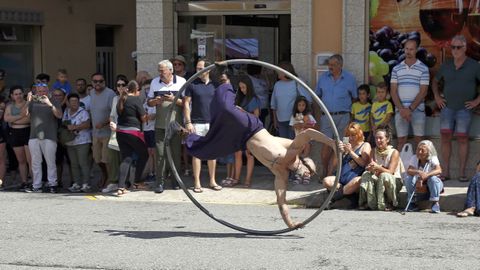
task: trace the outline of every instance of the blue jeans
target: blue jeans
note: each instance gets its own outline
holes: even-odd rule
[[[450,109],[446,107],[441,110],[440,120],[441,118],[441,133],[453,133],[457,136],[468,136],[469,129],[472,117],[472,111],[467,109],[455,110]]]
[[[480,172],[475,174],[470,183],[467,192],[467,196],[465,204],[466,208],[475,207],[475,212],[478,216],[480,213]]]
[[[278,123],[278,127],[279,137],[290,139],[293,139],[295,136],[293,128],[289,125],[289,121],[279,121]]]
[[[442,191],[443,187],[443,183],[439,177],[435,176],[428,177],[427,184],[429,192],[429,200],[434,202],[439,201],[440,193]],[[404,184],[406,188],[407,192],[407,199],[409,199],[412,194],[415,190],[415,186],[417,178],[418,177],[408,176],[405,180]]]

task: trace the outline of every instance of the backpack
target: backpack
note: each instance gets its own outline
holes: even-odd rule
[[[402,175],[402,179],[406,177],[406,170],[408,170],[408,165],[412,157],[415,155],[413,151],[413,147],[411,143],[407,143],[403,145],[403,146],[400,153],[400,158],[403,165],[402,167],[404,168],[403,172],[401,171]]]

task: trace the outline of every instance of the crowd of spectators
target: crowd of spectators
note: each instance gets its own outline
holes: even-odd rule
[[[325,114],[330,114],[340,135],[346,137],[338,143],[343,155],[342,164],[337,161],[329,147],[322,147],[320,155],[322,168],[322,183],[331,192],[335,192],[333,202],[345,197],[351,201],[351,207],[375,210],[391,210],[397,208],[399,190],[405,185],[409,198],[415,193],[428,194],[432,212],[440,213],[439,196],[443,189],[443,181],[448,180],[452,137],[456,137],[459,145],[460,181],[468,181],[466,170],[468,151],[468,134],[473,109],[480,104],[480,96],[476,91],[480,76],[480,64],[466,56],[466,42],[464,36],[455,36],[451,42],[452,59],[444,62],[432,81],[428,68],[416,58],[417,42],[409,39],[405,44],[405,60],[393,67],[390,81],[377,84],[374,96],[367,84],[357,85],[355,76],[344,69],[342,55],[335,54],[328,59],[328,70],[319,77],[314,93],[325,103],[328,112],[313,112],[311,94],[286,74],[279,73],[273,82],[267,78],[258,66],[248,65],[243,73],[231,80],[237,92],[235,106],[260,118],[269,130],[282,137],[291,139],[307,128],[319,128],[322,133],[333,139],[334,131]],[[202,136],[209,132],[210,110],[209,106],[217,85],[207,72],[190,84],[180,98],[175,101],[175,95],[193,73],[188,71],[184,57],[179,55],[169,60],[161,60],[158,65],[158,76],[153,78],[142,70],[133,81],[121,74],[116,77],[114,89],[108,87],[103,73],[93,73],[89,79],[79,78],[71,86],[66,69],[59,69],[54,83],[50,85],[50,75],[39,73],[30,89],[19,86],[4,86],[5,71],[0,71],[0,110],[3,129],[0,138],[0,179],[4,180],[7,163],[10,170],[18,170],[20,179],[13,188],[30,192],[57,192],[60,184],[69,183],[68,192],[85,192],[100,191],[120,196],[128,192],[129,188],[145,189],[149,187],[157,193],[162,193],[168,181],[173,189],[179,188],[168,165],[164,140],[168,123],[167,114],[172,106],[175,120],[185,125],[187,131]],[[240,151],[220,159],[229,162],[228,176],[218,185],[216,177],[216,160],[208,160],[209,188],[216,191],[239,184],[244,160],[247,168],[242,187],[251,187],[255,160],[248,151]],[[200,178],[201,160],[187,155],[180,136],[175,133],[170,142],[175,168],[183,168],[184,176],[193,176],[193,192],[203,192]],[[438,106],[441,110],[441,159],[432,143],[424,138],[426,117],[424,100],[429,88],[430,82]],[[478,213],[480,190],[478,184],[480,168],[470,183],[466,208],[458,216],[469,216]],[[409,161],[402,161],[400,154],[412,129],[416,152]],[[310,176],[290,174],[293,184],[310,184]],[[92,170],[93,162],[101,171],[97,187],[92,186]],[[295,76],[293,64],[282,61],[279,66]],[[196,62],[196,72],[211,64],[203,59]],[[334,186],[334,173],[339,167],[342,172],[338,186]],[[68,164],[70,179],[62,179],[64,162]],[[310,155],[311,149],[307,144],[301,155],[305,157]],[[415,200],[407,210],[417,210]],[[441,80],[443,91],[438,88]],[[391,127],[395,126],[395,138]]]

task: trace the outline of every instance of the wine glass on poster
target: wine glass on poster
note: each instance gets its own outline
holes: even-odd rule
[[[442,50],[442,63],[445,58],[445,49],[449,44],[451,39],[457,34],[461,32],[465,24],[467,17],[469,4],[469,0],[421,0],[420,5],[420,21],[423,29],[429,36]]]
[[[478,45],[480,46],[480,0],[472,0],[470,4],[469,13],[467,19],[467,26],[473,41]]]
[[[471,0],[470,4],[469,13],[467,19],[467,27],[471,37],[471,39],[467,47],[467,53],[471,57],[477,60],[480,60],[480,0]]]

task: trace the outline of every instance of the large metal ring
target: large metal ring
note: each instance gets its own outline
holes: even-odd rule
[[[189,199],[203,212],[208,216],[219,223],[235,230],[250,234],[261,235],[275,235],[289,232],[298,229],[296,228],[287,228],[279,230],[270,230],[272,231],[250,229],[238,226],[216,217],[211,213],[200,203],[194,197],[188,190],[180,177],[173,161],[170,143],[165,135],[165,143],[168,160],[169,163],[176,180]],[[310,87],[298,78],[284,69],[268,63],[256,60],[248,59],[231,59],[216,63],[221,65],[244,64],[252,64],[261,66],[279,72],[286,74],[286,76],[294,80],[303,87],[308,90],[313,99],[320,107],[329,121],[329,125],[333,128],[335,140],[338,142],[339,138],[338,132],[334,122],[326,107]],[[212,64],[199,71],[186,81],[186,82],[177,93],[172,104],[175,104],[177,100],[191,83],[202,74],[215,68],[217,64]],[[333,196],[334,192],[330,192],[327,198],[318,210],[308,218],[302,222],[304,226],[311,222],[314,219],[325,209]],[[175,119],[173,110],[174,106],[171,106],[167,115],[167,123],[169,123]],[[341,168],[337,169],[334,187],[338,185],[341,172]],[[338,144],[336,144],[337,159],[341,165],[341,153]],[[171,126],[167,124],[167,130]],[[168,130],[165,134],[169,134]]]

